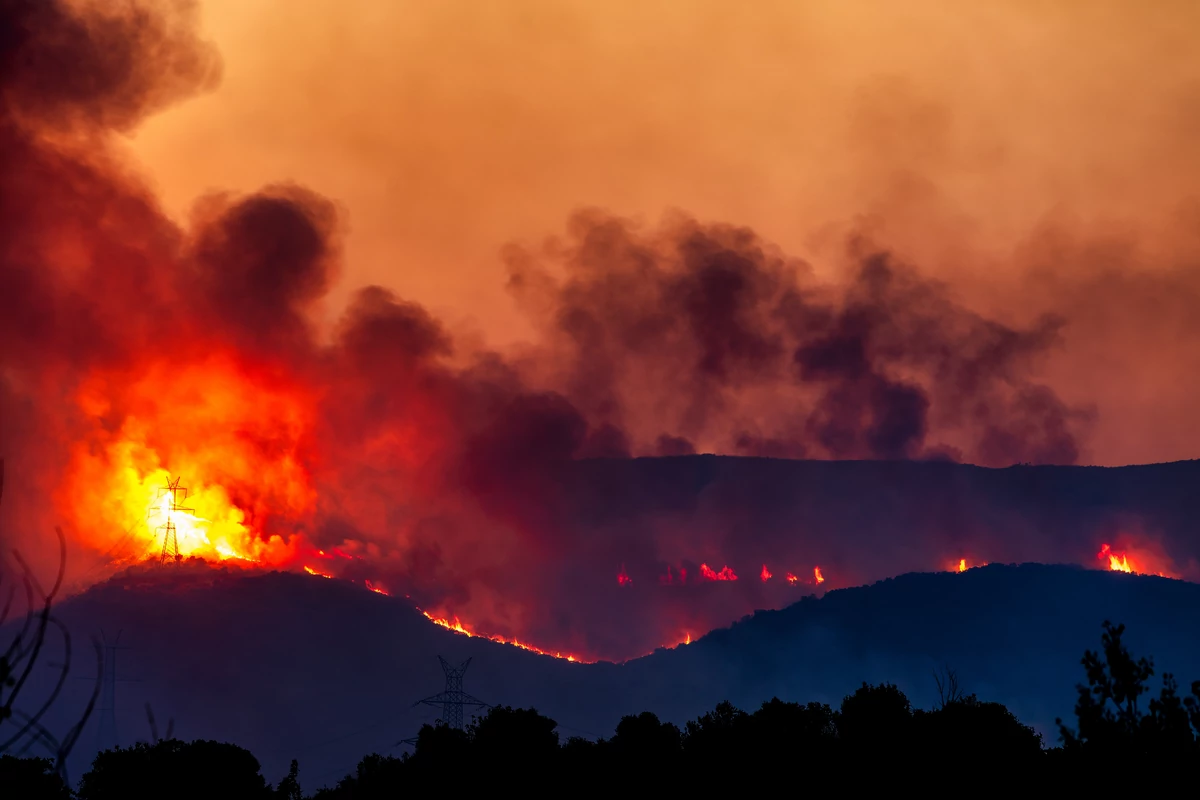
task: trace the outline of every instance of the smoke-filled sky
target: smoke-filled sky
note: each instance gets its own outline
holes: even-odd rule
[[[345,271],[333,296],[341,303],[361,283],[380,282],[425,305],[453,327],[470,326],[496,345],[535,337],[534,327],[510,300],[499,251],[504,244],[561,234],[572,210],[593,205],[653,223],[674,207],[705,221],[746,225],[824,275],[844,275],[846,236],[862,232],[930,275],[945,278],[971,305],[1021,324],[1049,310],[1066,318],[1061,343],[1038,368],[1063,399],[1098,412],[1082,459],[1111,464],[1191,458],[1200,453],[1200,416],[1191,411],[1198,384],[1196,273],[1200,256],[1200,61],[1192,42],[1200,11],[1192,2],[1001,2],[980,4],[833,2],[524,2],[512,4],[354,0],[209,0],[202,5],[203,30],[219,47],[224,66],[220,88],[148,120],[136,132],[133,150],[177,216],[209,188],[249,190],[287,177],[335,199],[347,225]]]
[[[42,533],[61,521],[72,545],[72,577],[83,584],[171,542],[158,521],[166,480],[181,476],[192,491],[180,516],[180,554],[298,568],[320,556],[448,616],[460,613],[493,633],[617,657],[732,615],[649,615],[636,645],[609,610],[619,574],[653,585],[670,564],[694,576],[723,567],[813,575],[835,546],[864,551],[831,585],[974,558],[1095,560],[1092,529],[1058,549],[1011,552],[1014,525],[968,519],[883,531],[903,560],[801,517],[767,535],[740,494],[718,515],[693,496],[667,512],[603,519],[605,482],[571,489],[584,458],[708,453],[819,459],[950,460],[985,465],[1159,462],[1200,454],[1200,314],[1200,150],[1200,61],[1188,37],[1200,20],[1195,4],[1003,3],[964,6],[848,3],[522,4],[141,0],[0,0],[0,452],[7,470],[1,531],[51,565],[58,550]]]

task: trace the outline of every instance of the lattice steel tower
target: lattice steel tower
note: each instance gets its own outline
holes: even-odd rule
[[[118,645],[122,631],[118,632],[113,642],[109,643],[102,630],[101,635],[104,646],[104,662],[100,700],[97,739],[97,750],[102,751],[114,748],[119,745],[115,715],[115,685],[118,680],[128,681],[137,679],[117,679],[116,651],[127,647]]]
[[[167,487],[159,489],[154,508],[150,512],[151,516],[162,514],[166,517],[166,522],[156,528],[156,535],[161,532],[163,543],[159,564],[179,563],[183,559],[179,550],[177,531],[173,517],[174,513],[193,513],[195,509],[183,506],[183,501],[187,499],[188,489],[180,485],[181,477],[172,480],[168,479]]]
[[[441,722],[452,728],[460,730],[464,730],[464,706],[485,708],[490,705],[463,691],[463,678],[472,659],[469,658],[456,668],[439,655],[438,658],[446,677],[446,685],[444,691],[418,701],[414,705],[424,704],[434,706],[440,705],[442,709]]]

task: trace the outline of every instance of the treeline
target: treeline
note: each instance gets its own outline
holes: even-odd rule
[[[623,718],[610,738],[593,741],[576,737],[560,739],[555,721],[531,709],[494,707],[463,730],[428,725],[421,728],[413,753],[397,757],[369,754],[335,786],[304,795],[297,764],[279,785],[268,786],[252,753],[229,743],[170,740],[101,752],[73,793],[47,760],[0,757],[0,793],[6,797],[63,800],[112,800],[138,797],[288,800],[381,800],[427,790],[515,791],[522,794],[697,793],[721,791],[757,792],[910,788],[940,794],[1008,789],[1113,792],[1117,787],[1190,786],[1194,768],[1200,765],[1200,680],[1183,696],[1171,675],[1164,675],[1157,695],[1148,688],[1155,671],[1149,659],[1133,657],[1121,641],[1124,627],[1105,623],[1101,650],[1083,656],[1087,682],[1079,686],[1073,727],[1059,720],[1058,742],[1052,747],[1004,707],[961,692],[952,673],[937,676],[940,701],[933,710],[914,709],[896,685],[863,685],[835,708],[821,703],[801,704],[772,699],[750,713],[724,703],[680,728],[648,712]]]

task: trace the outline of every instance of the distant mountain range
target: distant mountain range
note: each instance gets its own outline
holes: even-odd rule
[[[150,737],[143,704],[151,702],[161,731],[172,717],[178,738],[212,738],[244,744],[259,757],[270,780],[281,778],[291,757],[300,760],[302,781],[308,789],[337,779],[368,752],[399,752],[397,745],[440,711],[414,702],[443,690],[444,680],[436,655],[455,663],[472,658],[463,688],[489,703],[535,707],[559,721],[561,736],[609,736],[621,715],[649,709],[680,723],[726,698],[748,709],[771,697],[836,703],[861,682],[895,681],[918,706],[935,700],[933,669],[954,668],[964,689],[1003,703],[1055,741],[1054,717],[1071,715],[1084,648],[1097,649],[1104,619],[1126,623],[1130,648],[1176,674],[1183,685],[1200,676],[1200,585],[1177,580],[1063,566],[1027,565],[979,567],[963,573],[912,574],[802,600],[780,611],[763,611],[687,645],[618,665],[571,663],[451,632],[430,623],[404,599],[377,595],[355,584],[298,574],[240,572],[193,566],[132,572],[94,587],[59,606],[59,616],[76,635],[74,675],[87,676],[95,666],[80,641],[102,628],[110,641],[121,631],[116,690],[117,731],[122,744]],[[72,680],[50,719],[51,728],[62,729],[91,686],[88,680]],[[71,767],[73,779],[81,775],[96,745],[98,717],[92,718]],[[43,693],[55,670],[42,667],[27,698]],[[58,661],[63,654],[52,646],[42,662]]]
[[[471,537],[469,549],[450,536],[439,538],[437,555],[405,577],[379,576],[395,594],[409,594],[424,608],[442,608],[488,632],[515,636],[543,647],[621,661],[727,624],[756,609],[785,607],[818,587],[786,583],[787,572],[812,582],[814,566],[822,569],[826,589],[866,584],[900,574],[953,569],[962,558],[968,563],[1061,563],[1092,567],[1106,565],[1098,555],[1106,543],[1140,571],[1200,581],[1200,461],[1121,467],[1016,466],[999,470],[946,462],[880,461],[802,461],[714,456],[579,460],[540,478],[536,492],[502,498],[529,534],[525,539]],[[698,581],[701,563],[718,572],[728,565],[740,580],[721,584]],[[758,578],[764,564],[774,577],[765,583]],[[688,570],[688,586],[678,585],[682,569]]]

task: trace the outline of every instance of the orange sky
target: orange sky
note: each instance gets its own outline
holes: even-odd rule
[[[978,308],[1018,322],[1053,307],[1071,320],[1066,347],[1046,367],[1046,377],[1068,402],[1095,402],[1100,418],[1086,461],[1112,464],[1200,456],[1200,416],[1192,409],[1200,384],[1200,309],[1195,301],[1200,248],[1200,60],[1192,38],[1200,26],[1200,5],[1193,2],[936,2],[686,2],[531,0],[513,3],[388,0],[203,0],[204,26],[225,57],[224,79],[217,91],[165,112],[139,129],[131,146],[172,213],[184,219],[193,200],[210,189],[251,190],[280,179],[298,181],[336,200],[350,230],[340,299],[364,282],[383,283],[424,304],[456,328],[474,329],[497,345],[533,335],[505,293],[500,246],[559,233],[573,208],[592,205],[652,220],[674,206],[705,219],[745,224],[836,276],[846,233],[861,228],[928,272],[947,278]]]

